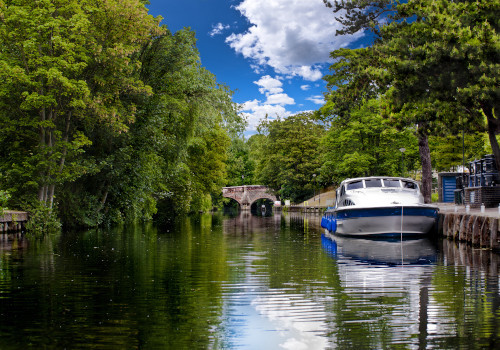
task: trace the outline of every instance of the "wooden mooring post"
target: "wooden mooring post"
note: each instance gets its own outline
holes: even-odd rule
[[[478,209],[474,209],[466,210],[465,206],[443,205],[440,204],[439,225],[438,231],[447,239],[460,242],[465,242],[477,247],[488,248],[495,250],[500,250],[499,233],[499,226],[500,214],[498,208]]]
[[[4,215],[0,215],[0,233],[6,233],[18,231],[22,231],[24,229],[24,225],[28,219],[28,213],[23,211],[17,211],[5,210],[3,214]]]

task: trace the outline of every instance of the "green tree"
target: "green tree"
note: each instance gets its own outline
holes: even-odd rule
[[[353,110],[348,121],[339,118],[332,121],[331,126],[322,141],[323,157],[321,175],[325,182],[332,179],[336,183],[340,183],[344,178],[362,176],[380,176],[384,175],[397,176],[403,176],[402,172],[414,170],[418,164],[418,144],[413,130],[407,129],[400,131],[395,128],[387,118],[382,115],[384,108],[382,100],[370,100],[363,104],[359,109]],[[402,169],[400,148],[405,148],[404,170]]]
[[[289,198],[295,202],[305,199],[313,194],[316,181],[313,174],[319,175],[320,159],[319,141],[324,134],[324,126],[314,122],[312,113],[302,113],[285,119],[265,120],[261,122],[260,129],[265,136],[265,140],[259,148],[259,160],[256,171],[257,180],[271,188],[283,198]]]
[[[445,127],[454,135],[465,127],[467,131],[474,133],[483,127],[483,118],[479,110],[479,104],[467,102],[460,94],[461,87],[476,84],[479,78],[468,72],[479,70],[486,72],[480,67],[485,64],[490,68],[488,72],[498,75],[488,66],[491,62],[481,62],[481,59],[490,59],[482,51],[486,50],[491,54],[492,50],[486,39],[484,44],[478,44],[475,38],[468,43],[463,37],[471,30],[469,24],[475,26],[471,32],[481,31],[479,23],[467,23],[471,18],[468,13],[473,7],[476,14],[486,9],[476,1],[451,2],[447,0],[434,1],[424,0],[413,0],[399,6],[394,21],[381,29],[381,41],[377,48],[382,58],[382,66],[391,71],[386,82],[393,87],[391,96],[393,103],[394,116],[397,121],[406,124],[410,123],[418,126],[418,131],[423,177],[423,193],[426,200],[430,196],[431,178],[431,163],[428,136],[432,134],[439,134],[441,129]],[[480,51],[481,58],[468,56],[471,44],[477,44],[476,51]],[[485,90],[494,86],[490,79]],[[483,18],[478,21],[487,20],[483,11]],[[487,5],[491,12],[492,7]]]
[[[91,129],[93,144],[85,155],[99,165],[96,171],[66,186],[64,202],[66,207],[61,211],[83,219],[82,225],[93,226],[103,222],[117,222],[136,219],[149,219],[157,213],[162,221],[181,213],[211,209],[213,200],[220,199],[220,187],[225,184],[226,172],[226,150],[229,145],[229,135],[238,133],[244,124],[231,100],[231,92],[224,86],[217,83],[214,76],[201,66],[194,33],[187,28],[173,34],[164,27],[164,33],[147,43],[137,55],[141,65],[137,73],[143,83],[151,87],[153,94],[122,97],[133,101],[137,109],[135,121],[125,133],[117,134],[107,129]]]
[[[476,134],[455,135],[439,136],[430,136],[429,141],[434,168],[439,171],[449,171],[454,168],[455,169],[465,161],[465,166],[467,166],[469,161],[482,158],[487,152],[489,152],[486,146],[488,142],[488,135],[485,133],[478,133]]]
[[[246,184],[254,184],[254,173],[255,163],[252,159],[250,153],[251,151],[250,146],[251,142],[242,137],[233,139],[230,147],[228,151],[228,163],[227,161],[228,173],[227,186],[238,186]]]
[[[341,29],[337,30],[337,34],[341,35],[346,34],[353,34],[361,30],[369,30],[379,35],[379,29],[380,23],[383,23],[390,14],[394,12],[395,8],[400,2],[399,0],[323,0],[323,1],[327,7],[331,8],[336,15],[336,20],[344,26]]]
[[[126,131],[129,123],[135,119],[135,105],[124,101],[119,97],[124,94],[148,94],[151,90],[131,73],[137,68],[137,61],[130,58],[151,35],[159,33],[158,20],[149,15],[143,3],[137,0],[82,1],[62,0],[8,0],[0,4],[0,78],[4,83],[0,89],[0,122],[2,131],[0,140],[8,155],[1,164],[14,197],[24,202],[33,202],[34,188],[38,193],[37,200],[52,208],[56,186],[74,180],[89,170],[89,164],[78,162],[78,157],[91,142],[81,128],[82,124],[96,124],[120,132]]]
[[[417,126],[423,178],[423,193],[426,200],[430,200],[432,170],[428,137],[446,127],[454,134],[464,128],[473,133],[481,130],[482,124],[481,112],[487,116],[489,133],[493,151],[500,162],[500,150],[494,134],[498,131],[494,110],[499,99],[498,70],[498,1],[489,2],[483,1],[411,0],[406,3],[395,1],[371,1],[355,0],[349,3],[343,1],[335,3],[335,11],[346,9],[348,14],[343,20],[348,30],[371,28],[377,35],[375,43],[371,47],[359,50],[362,54],[352,55],[346,60],[341,61],[354,76],[343,82],[347,86],[337,94],[330,91],[331,106],[337,107],[336,101],[347,98],[348,102],[359,101],[360,89],[365,94],[375,87],[378,94],[385,94],[385,98],[391,101],[391,117],[396,124]],[[386,9],[394,13],[390,16],[382,16],[386,11],[372,4],[387,4]],[[363,11],[374,11],[374,17],[368,20]],[[325,112],[335,112],[335,107]],[[361,80],[365,85],[355,84]]]
[[[174,34],[158,25],[160,18],[149,16],[143,0],[36,0],[10,0],[0,3],[0,77],[5,83],[0,88],[0,142],[7,155],[0,160],[1,185],[11,193],[19,207],[41,203],[50,207],[57,202],[63,223],[78,226],[89,226],[135,219],[150,219],[158,211],[158,204],[169,215],[210,208],[226,181],[227,150],[230,140],[241,133],[245,123],[231,99],[232,91],[217,82],[214,75],[201,66],[194,33],[187,28]]]

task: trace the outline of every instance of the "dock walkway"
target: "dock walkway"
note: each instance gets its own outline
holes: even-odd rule
[[[28,213],[23,211],[19,211],[5,210],[3,214],[4,215],[0,215],[0,233],[4,233],[23,230],[24,226],[28,219]]]

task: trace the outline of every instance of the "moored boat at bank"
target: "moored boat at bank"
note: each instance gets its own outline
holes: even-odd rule
[[[327,209],[322,219],[321,226],[332,233],[347,235],[392,236],[398,235],[411,236],[425,235],[430,232],[437,223],[438,213],[437,206],[425,204],[418,183],[411,179],[396,177],[365,177],[344,180],[337,190],[335,207]]]

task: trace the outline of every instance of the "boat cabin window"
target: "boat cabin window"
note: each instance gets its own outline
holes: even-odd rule
[[[367,188],[382,187],[381,179],[365,179],[365,187]]]
[[[363,181],[361,180],[357,181],[354,181],[347,184],[347,190],[351,190],[363,188]]]
[[[417,189],[417,185],[413,182],[402,180],[403,188],[412,189]]]
[[[400,187],[400,183],[399,180],[393,179],[384,179],[384,187]]]

